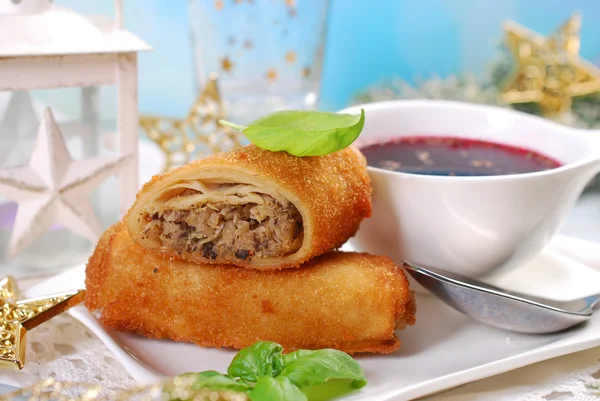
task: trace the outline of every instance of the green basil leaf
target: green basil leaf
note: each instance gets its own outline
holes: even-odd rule
[[[233,359],[228,369],[228,375],[235,377],[239,377],[248,382],[257,382],[258,379],[264,376],[276,376],[282,371],[284,366],[283,355],[283,350],[282,346],[274,342],[258,342],[253,345],[239,351]]]
[[[323,349],[301,355],[296,359],[286,365],[280,376],[289,378],[293,383],[301,389],[320,385],[330,380],[339,379],[348,379],[352,380],[350,384],[352,388],[363,388],[367,383],[363,370],[357,362],[349,355],[343,352],[332,349]]]
[[[214,371],[207,371],[205,372],[201,372],[197,374],[196,380],[191,387],[194,390],[199,390],[205,388],[209,388],[215,390],[230,390],[238,392],[246,392],[251,389],[248,384],[241,380],[236,379],[230,376],[221,374],[221,373]]]
[[[185,401],[194,399],[198,391],[207,388],[218,392],[224,390],[242,393],[248,393],[251,387],[246,383],[215,371],[206,371],[197,373],[185,373],[174,378],[172,382],[165,385],[162,391],[163,395],[162,399],[172,401]]]
[[[283,377],[276,377],[264,376],[259,379],[249,395],[251,401],[307,401],[308,399],[306,395],[295,385],[287,378]]]
[[[356,391],[351,384],[352,380],[348,379],[344,380],[340,379],[334,379],[317,386],[307,387],[300,390],[307,396],[309,401],[328,401],[334,399],[340,399]]]
[[[286,151],[295,156],[323,156],[343,149],[355,141],[363,129],[365,120],[364,110],[362,108],[360,115],[355,115],[325,112],[309,111],[282,111],[273,113],[249,123],[246,127],[222,120],[218,123],[243,132],[252,143],[261,148],[272,151]]]
[[[286,366],[293,362],[294,361],[300,358],[311,354],[317,351],[311,350],[300,349],[284,355],[284,365]]]

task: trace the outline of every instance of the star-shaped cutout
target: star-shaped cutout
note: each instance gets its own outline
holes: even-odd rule
[[[577,14],[573,14],[570,19],[553,34],[547,38],[513,22],[508,22],[505,27],[506,41],[516,60],[516,71],[503,90],[501,97],[506,103],[519,103],[534,102],[538,103],[543,113],[548,116],[559,116],[571,107],[573,97],[584,95],[600,91],[600,69],[587,61],[580,58],[579,53],[580,42],[579,33],[582,18]]]
[[[35,146],[29,165],[20,167],[13,167],[0,170],[0,192],[10,200],[19,204],[8,252],[10,257],[15,256],[35,239],[47,231],[55,222],[92,241],[96,241],[102,232],[93,210],[88,194],[107,177],[116,173],[130,159],[130,155],[98,158],[76,161],[71,159],[62,136],[51,111],[47,108],[40,124]]]
[[[21,370],[25,363],[26,337],[27,332],[73,306],[83,301],[85,294],[84,290],[69,291],[42,297],[24,300],[18,300],[18,292],[16,284],[13,278],[9,276],[0,280],[0,369]]]

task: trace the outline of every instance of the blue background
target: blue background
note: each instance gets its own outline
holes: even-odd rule
[[[412,82],[417,77],[425,78],[435,74],[443,76],[463,71],[482,73],[497,53],[497,46],[502,37],[502,21],[512,19],[540,33],[548,34],[562,24],[574,10],[583,12],[581,56],[600,65],[600,0],[504,0],[500,1],[476,0],[332,0],[322,87],[321,108],[331,110],[343,108],[358,91],[397,75]],[[186,0],[126,0],[126,26],[154,47],[154,51],[140,56],[140,108],[143,113],[158,113],[170,115],[184,115],[195,96],[187,7]],[[56,0],[57,4],[90,14],[113,14],[113,0]]]

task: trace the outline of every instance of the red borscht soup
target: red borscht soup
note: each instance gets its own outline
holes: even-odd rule
[[[433,175],[466,176],[482,176],[516,174],[536,172],[552,169],[562,166],[559,162],[537,152],[508,145],[480,140],[448,137],[415,137],[397,138],[385,143],[371,145],[361,148],[369,166],[395,171],[409,173]]]

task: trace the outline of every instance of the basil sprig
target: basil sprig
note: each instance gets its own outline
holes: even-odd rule
[[[249,396],[252,401],[271,401],[275,400],[288,401],[307,401],[308,399],[301,389],[292,383],[288,378],[281,376],[276,377],[264,376],[259,379],[256,385],[252,390]]]
[[[273,113],[258,119],[244,126],[219,119],[219,123],[242,132],[252,143],[261,148],[272,151],[285,151],[295,156],[323,156],[345,148],[356,140],[364,127],[365,117],[364,111],[362,108],[360,115],[353,115],[327,112],[307,111],[281,111]]]
[[[266,376],[276,377],[284,368],[283,347],[275,342],[258,342],[253,345],[239,351],[233,359],[228,369],[228,374],[235,377],[238,377],[248,382],[257,382],[259,378]]]
[[[363,388],[367,383],[362,368],[354,360],[350,355],[333,349],[324,349],[312,351],[301,350],[297,356],[290,356],[286,365],[280,376],[287,377],[300,388],[317,386],[325,383],[326,381],[336,379],[351,379],[350,385],[354,388]]]
[[[282,346],[273,342],[258,342],[251,346],[241,350],[234,358],[228,369],[227,375],[212,371],[184,374],[177,377],[172,384],[164,387],[162,399],[173,401],[191,401],[199,392],[206,391],[245,393],[251,401],[323,401],[344,395],[367,384],[362,368],[352,357],[340,351],[331,349],[295,351],[284,356]]]

